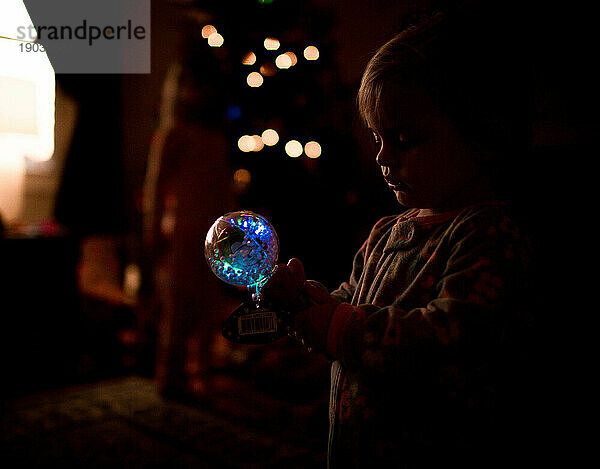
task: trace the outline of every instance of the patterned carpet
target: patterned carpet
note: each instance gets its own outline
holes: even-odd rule
[[[315,442],[286,431],[259,424],[251,419],[238,418],[211,405],[188,405],[164,399],[158,394],[152,381],[138,377],[127,377],[11,400],[4,403],[0,437],[1,451],[0,464],[3,468],[32,467],[103,468],[123,467],[132,468],[206,468],[217,469],[240,468],[259,469],[284,468],[288,469],[324,467],[324,453]],[[239,402],[240,408],[253,408],[250,398],[247,402]],[[281,421],[287,425],[295,418],[293,413]],[[280,415],[283,407],[276,409],[268,403],[264,405]]]

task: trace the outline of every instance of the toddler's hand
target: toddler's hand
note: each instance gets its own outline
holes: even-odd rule
[[[309,280],[305,284],[304,294],[312,306],[299,312],[295,316],[293,330],[291,335],[302,343],[310,352],[325,353],[327,334],[332,315],[338,303],[329,293],[327,289],[322,284]]]
[[[275,268],[271,277],[267,283],[263,288],[261,295],[265,300],[271,303],[276,307],[287,309],[291,312],[295,312],[305,307],[304,302],[301,297],[304,290],[304,286],[306,279],[303,265],[299,259],[291,258],[287,264],[278,264]]]
[[[328,329],[335,308],[328,307],[331,305],[326,303],[299,312],[294,318],[293,336],[297,339],[307,348],[309,352],[324,353],[326,348]]]
[[[336,304],[338,303],[330,294],[326,287],[318,282],[312,280],[308,280],[305,284],[305,294],[311,303],[316,305],[323,304]]]

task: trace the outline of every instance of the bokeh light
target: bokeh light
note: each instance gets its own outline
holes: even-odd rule
[[[260,73],[264,76],[274,76],[277,72],[276,66],[271,63],[272,62],[268,62],[260,66]]]
[[[235,120],[239,119],[242,115],[242,110],[240,106],[236,105],[231,105],[227,108],[226,112],[227,118],[230,120]]]
[[[317,47],[310,45],[312,46],[307,46],[304,50],[304,57],[308,60],[309,60],[313,61],[318,59],[319,57],[319,51]]]
[[[251,87],[260,87],[263,83],[264,80],[262,75],[258,72],[251,72],[247,77],[247,84]]]
[[[242,188],[246,188],[250,184],[251,180],[251,173],[247,170],[243,168],[239,168],[241,169],[236,170],[233,176],[234,183],[237,187]]]
[[[287,69],[291,67],[292,65],[292,61],[288,54],[281,54],[276,58],[275,62],[276,66],[280,69]]]
[[[297,58],[296,54],[290,51],[289,51],[284,54],[286,55],[290,58],[291,62],[291,66],[295,66],[297,62]]]
[[[217,32],[213,32],[208,38],[208,42],[209,46],[214,47],[220,47],[222,46],[224,42],[224,38]]]
[[[259,151],[263,149],[264,148],[264,144],[263,141],[260,136],[256,135],[253,135],[252,138],[254,141],[253,151]]]
[[[242,64],[245,65],[253,65],[256,61],[256,56],[254,52],[250,51],[243,56],[242,60]]]
[[[253,137],[249,135],[244,135],[238,139],[238,148],[243,152],[250,152],[254,150],[255,145],[255,141]]]
[[[210,35],[217,32],[217,29],[212,25],[208,24],[202,27],[201,33],[203,38],[208,39]]]
[[[306,155],[310,158],[318,158],[321,154],[322,150],[320,145],[318,142],[314,141],[309,141],[304,147],[304,151]]]
[[[271,37],[267,37],[264,41],[264,45],[265,49],[270,50],[275,50],[279,49],[280,45],[280,41],[278,39]]]
[[[279,140],[279,136],[277,132],[275,130],[271,129],[266,129],[262,134],[262,140],[265,145],[269,146],[273,146],[277,144]]]
[[[296,140],[291,140],[286,143],[285,147],[285,151],[287,155],[293,158],[297,158],[298,157],[302,154],[303,150],[302,144]]]

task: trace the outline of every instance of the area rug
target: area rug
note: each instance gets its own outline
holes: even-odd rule
[[[151,380],[133,376],[7,401],[3,405],[0,439],[1,448],[0,465],[4,468],[33,467],[88,468],[199,468],[229,469],[312,468],[324,467],[324,455],[309,444],[280,433],[265,431],[209,408],[166,400],[160,396]]]

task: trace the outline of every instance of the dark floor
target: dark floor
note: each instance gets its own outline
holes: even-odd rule
[[[213,370],[207,379],[208,392],[201,395],[161,395],[153,378],[155,344],[128,339],[128,330],[111,325],[104,330],[102,320],[78,329],[79,323],[59,312],[36,309],[35,318],[21,312],[6,318],[2,332],[1,354],[2,384],[0,388],[1,417],[0,440],[0,467],[135,468],[246,468],[257,469],[325,467],[327,432],[327,393],[328,373],[321,363],[307,367],[307,355],[283,340],[271,346],[233,349],[221,354],[224,366]]]
[[[282,412],[286,404],[268,398],[260,403],[258,394],[238,385],[236,393],[223,393],[212,402],[185,404],[161,397],[151,379],[129,376],[4,401],[0,438],[2,450],[0,462],[3,468],[24,467],[117,467],[140,468],[152,467],[199,468],[301,468],[324,467],[324,441],[316,442],[317,435],[304,432],[308,423],[298,417],[312,415],[311,409],[288,409],[288,416]],[[238,404],[264,413],[262,420],[251,412],[237,413],[229,400],[238,400]]]
[[[311,367],[306,354],[283,340],[269,346],[228,350],[231,360],[208,375],[204,394],[163,395],[153,378],[154,345],[107,340],[86,346],[76,345],[64,334],[57,334],[56,325],[46,334],[38,327],[32,327],[36,334],[21,334],[3,342],[2,365],[4,377],[1,389],[0,467],[144,468],[148,467],[203,468],[238,468],[267,469],[283,467],[287,469],[325,467],[327,432],[327,373],[320,362]],[[121,337],[113,332],[106,337]]]

